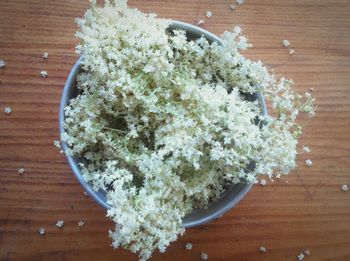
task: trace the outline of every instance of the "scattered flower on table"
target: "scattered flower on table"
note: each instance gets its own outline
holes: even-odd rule
[[[301,254],[297,255],[297,260],[300,261],[304,260],[305,256],[303,253],[299,253]]]
[[[57,220],[56,226],[60,228],[64,226],[64,221],[63,220],[59,220],[58,222]]]
[[[288,47],[290,44],[291,43],[287,40],[283,40],[282,43],[282,44],[285,48],[289,48]]]
[[[244,0],[236,0],[236,2],[238,5],[242,5],[244,2]]]
[[[345,184],[344,183],[341,187],[341,190],[345,192],[348,191],[348,186]]]
[[[207,11],[206,14],[207,19],[208,18],[212,17],[212,12],[211,11]]]
[[[304,252],[304,253],[306,256],[310,256],[311,252],[309,249],[306,249]]]
[[[40,229],[39,227],[38,233],[43,236],[44,234],[45,236],[45,230],[42,226]]]
[[[307,153],[310,153],[311,150],[310,149],[308,146],[303,146],[303,151]]]
[[[268,252],[267,251],[266,247],[262,246],[260,246],[259,249],[260,252],[264,253]]]
[[[191,250],[192,248],[192,244],[191,243],[187,243],[185,246],[186,250]]]
[[[0,69],[4,68],[6,66],[6,62],[4,60],[0,59]]]
[[[308,159],[305,161],[306,166],[311,167],[313,164],[312,160]]]
[[[53,142],[54,146],[60,149],[61,148],[61,144],[59,140],[54,140]]]
[[[78,222],[78,226],[81,227],[83,227],[85,224],[85,222],[81,220],[81,221]]]
[[[40,73],[40,75],[42,78],[46,78],[48,76],[48,72],[44,70],[43,69]]]
[[[261,179],[259,183],[260,185],[265,186],[266,186],[267,182],[266,179]]]
[[[205,23],[206,22],[202,19],[201,19],[195,24],[199,26]]]
[[[43,59],[48,59],[49,54],[46,52],[44,52],[42,56]]]
[[[19,168],[18,171],[19,174],[21,175],[25,173],[25,169],[23,168]]]
[[[5,107],[4,109],[4,113],[8,115],[10,115],[12,111],[13,110],[9,107]]]
[[[200,254],[200,258],[203,260],[208,260],[208,254],[203,252]]]

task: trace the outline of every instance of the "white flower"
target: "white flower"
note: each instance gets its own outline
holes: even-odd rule
[[[4,60],[0,59],[0,69],[4,68],[6,66],[6,62]]]
[[[19,167],[18,172],[20,175],[24,174],[25,170],[24,168],[20,168]]]
[[[10,107],[5,107],[4,109],[4,113],[9,115],[9,113],[10,115],[12,111]]]
[[[290,42],[289,41],[285,39],[285,40],[282,41],[282,45],[286,48],[290,45]]]
[[[58,222],[57,220],[56,226],[60,228],[63,227],[64,223],[64,221],[63,220],[59,220]]]
[[[197,25],[201,25],[205,23],[206,22],[202,19],[201,19],[195,24]]]
[[[211,11],[207,11],[206,14],[207,19],[208,18],[212,17],[212,12]]]
[[[203,252],[200,254],[200,258],[203,260],[208,260],[208,255],[206,253]]]
[[[81,220],[81,221],[78,222],[78,226],[81,227],[83,227],[85,224],[85,222]]]
[[[55,147],[60,148],[61,148],[61,146],[60,141],[56,140],[53,141],[55,142],[53,142]]]
[[[341,186],[341,190],[345,192],[348,191],[348,186],[345,184]]]
[[[50,55],[46,52],[44,52],[42,56],[43,59],[48,59],[48,55]]]
[[[309,147],[307,146],[303,146],[303,151],[309,153],[311,151]]]
[[[236,0],[236,2],[238,5],[242,5],[244,2],[244,0]]]
[[[267,183],[265,179],[261,179],[259,183],[261,184],[259,185],[266,186]]]
[[[39,234],[43,236],[44,234],[45,236],[45,230],[42,226],[38,231]]]
[[[48,75],[47,71],[43,70],[40,72],[40,76],[43,78],[46,78]]]
[[[260,252],[265,253],[266,253],[267,250],[266,249],[264,246],[260,246],[259,249]]]
[[[304,251],[304,254],[308,256],[310,256],[311,252],[311,251],[307,249],[307,250]]]
[[[304,260],[305,255],[302,253],[301,253],[297,256],[297,260],[300,261]]]
[[[186,250],[191,250],[192,248],[192,244],[191,243],[187,243],[185,246]]]
[[[305,162],[306,166],[311,167],[313,163],[310,159],[307,159]]]

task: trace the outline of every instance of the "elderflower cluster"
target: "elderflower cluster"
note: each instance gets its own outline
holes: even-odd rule
[[[261,62],[250,61],[238,52],[250,46],[238,27],[222,35],[222,43],[209,43],[204,37],[193,41],[187,38],[185,32],[180,30],[167,31],[170,21],[128,7],[125,0],[106,1],[105,6],[98,6],[94,0],[91,7],[77,23],[80,29],[75,35],[81,40],[76,49],[82,58],[82,72],[78,75],[77,84],[80,93],[65,109],[64,132],[61,138],[69,147],[66,153],[81,158],[80,168],[84,178],[96,190],[106,190],[109,209],[106,215],[117,223],[114,231],[110,231],[113,247],[122,247],[139,253],[141,261],[148,259],[156,248],[162,252],[183,233],[182,220],[192,209],[207,207],[209,202],[217,200],[229,184],[241,182],[257,183],[257,175],[264,174],[270,177],[276,174],[288,174],[295,166],[297,138],[301,133],[301,127],[294,122],[299,112],[313,113],[312,96],[304,98],[291,89],[291,81],[275,78]],[[249,95],[260,91],[272,105],[277,114],[273,116],[263,115],[259,103],[245,98]]]

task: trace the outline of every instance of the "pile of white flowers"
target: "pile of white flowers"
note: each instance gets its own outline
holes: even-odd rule
[[[115,231],[110,233],[115,248],[120,246],[140,253],[140,259],[147,260],[155,249],[164,252],[167,246],[184,232],[181,221],[192,209],[207,206],[209,202],[218,199],[228,184],[243,182],[256,183],[258,174],[273,175],[288,174],[295,166],[297,139],[302,129],[295,121],[299,112],[313,113],[313,98],[308,94],[303,97],[291,89],[291,80],[277,79],[259,62],[250,61],[240,54],[239,50],[246,49],[249,45],[237,26],[232,32],[225,32],[222,36],[223,44],[210,43],[204,37],[194,41],[188,40],[184,31],[178,30],[171,32],[167,31],[170,21],[128,7],[126,1],[106,1],[105,6],[97,6],[93,0],[91,9],[86,12],[84,18],[76,20],[80,28],[76,35],[81,42],[77,49],[82,58],[82,71],[76,81],[80,93],[65,109],[65,132],[61,138],[69,147],[66,153],[81,158],[80,166],[85,180],[91,183],[94,189],[107,191],[109,208],[107,216],[116,222]],[[261,92],[275,111],[275,116],[263,116],[258,102],[244,99],[244,94]],[[246,167],[253,162],[254,168]]]

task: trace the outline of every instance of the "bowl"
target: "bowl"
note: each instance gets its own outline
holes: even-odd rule
[[[251,188],[253,184],[238,183],[240,184],[234,184],[227,189],[217,201],[210,203],[207,209],[195,209],[183,219],[183,227],[186,228],[197,226],[206,223],[219,217],[236,205],[248,192]],[[78,59],[71,70],[66,81],[61,99],[59,111],[59,131],[60,135],[63,133],[64,109],[69,103],[70,99],[76,97],[78,93],[76,86],[76,80],[77,76],[81,70],[81,59]],[[109,207],[106,201],[106,195],[105,191],[94,191],[91,185],[84,180],[78,165],[78,160],[77,158],[66,155],[68,163],[73,173],[86,192],[100,205],[107,210]],[[215,35],[199,27],[186,23],[178,21],[172,21],[171,25],[168,28],[168,30],[181,29],[185,31],[188,39],[192,40],[203,36],[210,42],[215,42],[222,43],[221,39]],[[255,94],[246,96],[247,100],[258,100],[263,114],[267,114],[267,112],[264,98],[260,92]],[[67,145],[62,141],[62,146],[63,150],[67,150]]]

